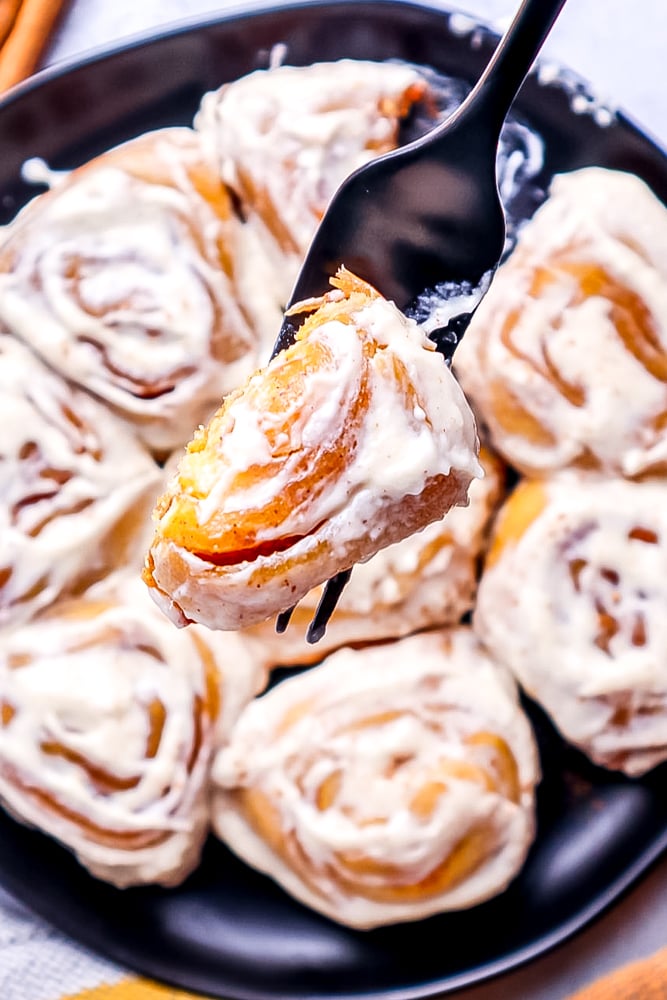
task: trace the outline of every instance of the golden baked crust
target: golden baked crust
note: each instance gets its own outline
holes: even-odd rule
[[[92,397],[62,380],[15,338],[0,332],[0,532],[0,628],[24,622],[63,593],[80,590],[130,558],[133,547],[140,543],[160,479],[159,468],[123,422]]]
[[[159,454],[185,443],[194,426],[211,414],[224,392],[236,387],[257,365],[261,342],[260,319],[253,307],[241,302],[239,269],[242,256],[242,224],[234,212],[230,195],[204,152],[199,136],[192,129],[176,128],[147,133],[105,153],[59,179],[50,191],[33,199],[6,230],[0,252],[0,322],[36,350],[52,367],[98,396],[135,425],[142,438]],[[250,302],[262,299],[261,287]]]
[[[156,533],[143,575],[155,598],[179,625],[191,619],[216,628],[230,629],[261,620],[294,604],[313,586],[442,516],[453,505],[465,502],[469,482],[479,472],[475,423],[457,384],[425,335],[368,285],[343,270],[333,281],[333,291],[303,307],[313,310],[299,329],[296,342],[226,399],[207,427],[199,430],[155,512]]]
[[[492,664],[467,628],[421,634],[359,651],[339,650],[318,667],[285,681],[244,710],[227,747],[215,760],[214,830],[244,860],[270,875],[301,901],[341,923],[360,928],[421,918],[433,913],[472,906],[502,890],[518,871],[534,834],[533,793],[539,774],[535,744],[509,674]]]
[[[485,477],[473,480],[469,487],[469,506],[451,508],[441,520],[433,522],[420,531],[382,550],[365,562],[354,566],[350,581],[345,587],[323,637],[314,645],[306,642],[305,635],[323,593],[323,585],[309,591],[293,610],[287,632],[278,634],[272,621],[261,622],[244,630],[242,634],[268,668],[283,665],[316,663],[341,645],[357,645],[404,636],[425,628],[457,624],[474,605],[480,560],[488,540],[490,521],[501,500],[505,481],[505,470],[502,462],[482,445],[479,456]]]
[[[497,274],[455,355],[454,369],[482,424],[488,427],[493,445],[512,465],[529,475],[547,474],[565,467],[599,470],[608,474],[635,477],[667,471],[667,403],[664,389],[667,373],[667,209],[642,180],[630,174],[599,168],[588,168],[555,177],[547,201],[521,231],[516,249]]]
[[[473,616],[475,630],[493,657],[511,669],[529,694],[545,708],[565,737],[601,765],[637,776],[667,758],[667,634],[665,612],[667,569],[667,484],[660,480],[637,483],[564,473],[560,479],[522,482],[499,513]]]

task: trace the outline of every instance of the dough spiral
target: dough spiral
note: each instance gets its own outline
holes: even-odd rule
[[[156,882],[176,885],[195,866],[208,826],[207,786],[220,700],[220,687],[215,655],[203,631],[176,632],[150,601],[136,575],[109,580],[84,597],[57,604],[27,626],[0,633],[0,800],[18,819],[41,828],[69,847],[92,873],[119,886]]]
[[[487,659],[468,628],[422,634],[359,651],[339,650],[320,666],[288,680],[248,706],[238,722],[228,747],[217,756],[213,774],[218,786],[213,809],[214,827],[227,844],[247,862],[267,873],[301,901],[340,922],[360,928],[420,918],[441,911],[471,906],[502,890],[520,869],[534,832],[533,793],[539,772],[531,729],[521,711],[511,677]]]
[[[405,64],[344,59],[331,63],[318,63],[307,66],[283,66],[251,73],[204,96],[195,124],[217,162],[222,177],[235,191],[249,211],[256,216],[285,255],[292,256],[296,267],[305,253],[317,225],[337,187],[353,171],[375,157],[398,146],[398,124],[427,90],[426,82],[416,69]]]
[[[499,515],[489,557],[479,587],[474,623],[477,634],[497,660],[511,669],[527,691],[549,713],[565,738],[588,754],[597,763],[637,776],[667,758],[667,617],[665,613],[667,569],[667,487],[661,480],[638,483],[568,475],[559,480],[522,482]]]
[[[482,446],[479,458],[485,477],[473,480],[470,486],[468,507],[452,507],[441,520],[433,522],[420,531],[378,552],[366,562],[355,565],[323,637],[314,646],[305,641],[307,627],[313,617],[323,591],[322,585],[307,593],[294,609],[287,631],[278,635],[271,620],[247,628],[243,633],[266,667],[315,663],[340,646],[367,643],[400,637],[425,628],[457,624],[474,605],[480,558],[488,541],[490,521],[500,501],[504,483],[504,467],[499,459]]]
[[[193,130],[173,128],[142,135],[94,159],[58,181],[52,190],[35,198],[7,229],[0,253],[0,321],[66,377],[90,390],[130,421],[147,443],[160,454],[185,444],[192,428],[210,415],[224,393],[237,386],[256,366],[260,341],[259,320],[240,300],[238,289],[242,227],[226,189],[204,155],[199,137]]]
[[[600,168],[588,168],[555,177],[547,201],[521,231],[516,249],[497,274],[456,353],[454,369],[480,420],[489,427],[492,444],[511,464],[527,474],[546,474],[569,466],[631,477],[667,472],[667,209],[638,176]]]
[[[159,468],[135,438],[128,427],[92,397],[70,385],[44,366],[19,340],[0,332],[0,467],[0,626],[22,623],[63,593],[83,586],[123,562],[141,531],[160,481]]]
[[[214,628],[231,629],[258,621],[292,606],[315,585],[444,515],[451,506],[465,502],[469,483],[480,471],[476,457],[477,439],[473,418],[461,391],[439,354],[418,328],[365,283],[344,270],[332,281],[333,291],[305,306],[313,311],[298,330],[296,343],[251,377],[242,389],[228,396],[207,427],[200,430],[181,461],[177,473],[155,510],[156,533],[143,575],[157,601],[178,625],[194,620]]]

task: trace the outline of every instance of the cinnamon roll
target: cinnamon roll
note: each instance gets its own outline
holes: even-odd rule
[[[83,597],[57,604],[26,627],[0,632],[0,801],[20,820],[43,830],[65,844],[94,875],[120,886],[157,882],[167,885],[179,883],[196,864],[208,826],[207,791],[211,757],[222,710],[226,728],[254,692],[233,666],[237,650],[223,663],[220,658],[221,640],[236,640],[199,629],[176,631],[152,603],[137,575],[125,574],[99,585]]]
[[[303,306],[313,310],[298,331],[296,343],[249,379],[244,388],[228,396],[208,426],[197,433],[155,512],[156,533],[143,575],[157,601],[178,625],[194,619],[213,628],[232,629],[258,621],[292,606],[314,586],[437,519],[455,504],[465,503],[470,480],[480,472],[474,421],[461,391],[442,360],[419,328],[365,283],[344,270],[332,281],[333,291]]]
[[[144,440],[160,454],[186,442],[194,426],[211,415],[224,393],[242,382],[259,361],[261,309],[252,305],[262,300],[262,286],[241,304],[238,256],[241,225],[233,211],[230,196],[203,151],[198,135],[190,129],[173,128],[146,134],[100,156],[58,181],[50,192],[37,196],[6,230],[0,253],[0,322],[23,339],[60,373],[91,391],[133,423]],[[280,324],[280,312],[271,312],[272,338]]]
[[[339,922],[358,928],[418,919],[437,912],[469,907],[502,891],[520,869],[534,834],[534,788],[538,778],[537,754],[530,726],[520,707],[510,675],[490,662],[468,628],[426,633],[363,650],[338,650],[322,665],[286,681],[245,708],[229,744],[216,758],[213,774],[217,787],[213,808],[214,829],[243,860],[270,875],[299,900]]]
[[[243,635],[267,667],[314,663],[342,645],[358,645],[403,636],[424,628],[456,624],[473,607],[480,557],[486,545],[490,521],[500,501],[504,483],[504,468],[500,460],[483,446],[479,455],[485,478],[472,481],[469,490],[469,506],[451,508],[443,519],[432,523],[421,531],[377,553],[366,562],[355,566],[322,638],[314,645],[305,642],[305,635],[322,595],[322,585],[308,592],[293,611],[287,631],[279,636],[272,621],[261,622],[244,630]]]
[[[300,67],[282,66],[249,74],[204,96],[195,124],[217,160],[222,177],[233,188],[250,214],[260,220],[267,234],[292,263],[286,289],[289,294],[300,261],[333,194],[348,175],[373,158],[398,146],[398,124],[427,92],[426,82],[413,66],[345,59]]]
[[[493,444],[509,462],[527,474],[540,474],[567,467],[597,469],[628,477],[667,472],[667,210],[642,180],[629,174],[595,167],[555,177],[548,200],[521,232],[515,252],[500,269],[456,353],[455,370],[479,417],[489,428]]]
[[[520,484],[499,515],[488,559],[480,584],[474,619],[474,628],[493,656],[512,670],[527,692],[546,709],[564,736],[599,764],[637,776],[667,758],[667,495],[667,485],[662,481],[601,480],[568,475],[557,481],[526,481]]]
[[[125,424],[90,396],[68,384],[39,361],[19,340],[0,332],[0,468],[0,627],[25,621],[54,600],[60,593],[80,588],[130,557],[131,550],[143,529],[160,482],[159,469]]]

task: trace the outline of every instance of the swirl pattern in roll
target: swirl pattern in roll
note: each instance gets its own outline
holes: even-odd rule
[[[253,302],[262,302],[261,284],[253,297],[239,295],[239,253],[241,224],[232,210],[231,200],[215,169],[207,162],[195,131],[175,128],[145,134],[94,159],[57,182],[52,190],[35,198],[6,230],[0,254],[0,321],[42,355],[51,366],[94,393],[133,423],[155,451],[163,452],[185,444],[194,427],[209,416],[225,392],[237,386],[258,364],[260,314],[253,315]],[[277,314],[271,313],[274,337]]]
[[[474,619],[474,628],[493,656],[512,670],[530,695],[544,707],[567,740],[581,748],[594,762],[637,776],[667,758],[667,486],[661,480],[638,483],[568,475],[557,481],[526,481],[519,486],[499,515],[486,567],[480,583]]]
[[[318,63],[307,66],[282,66],[254,72],[205,95],[194,124],[215,156],[222,177],[256,216],[285,255],[298,265],[330,200],[342,181],[359,166],[397,146],[399,122],[426,93],[427,85],[416,69],[405,64],[344,59],[331,63]]]
[[[500,269],[456,353],[455,370],[478,416],[489,428],[493,445],[509,462],[527,474],[540,474],[566,467],[593,468],[629,477],[667,472],[667,209],[638,176],[599,168],[588,168],[555,177],[547,200],[521,232],[515,252]]]
[[[248,706],[240,718],[228,747],[217,756],[213,774],[218,786],[213,817],[215,831],[244,861],[269,874],[300,901],[342,923],[361,928],[417,919],[442,911],[469,907],[501,891],[519,871],[534,833],[534,789],[539,774],[533,734],[518,702],[516,688],[509,674],[489,661],[468,628],[426,633],[359,651],[339,650],[321,665],[284,682]]]
[[[159,468],[126,426],[95,399],[68,384],[39,361],[19,340],[0,332],[0,468],[0,626],[16,624],[31,617],[36,611],[53,602],[60,593],[79,588],[129,558],[131,545],[140,537],[160,482]]]
[[[38,827],[66,845],[92,873],[119,886],[156,882],[168,885],[179,883],[195,865],[208,827],[207,791],[210,764],[222,712],[226,729],[254,693],[250,673],[238,674],[238,647],[223,661],[221,640],[236,639],[193,628],[185,632],[176,631],[153,604],[136,574],[117,575],[80,598],[58,603],[28,626],[0,633],[0,800],[19,820]]]
[[[504,467],[501,461],[483,446],[479,456],[485,477],[471,481],[468,507],[454,507],[440,520],[377,553],[366,562],[354,566],[350,580],[343,591],[323,637],[314,646],[304,639],[324,589],[321,585],[305,595],[293,611],[287,632],[277,635],[273,621],[261,622],[244,630],[243,634],[260,659],[269,669],[276,666],[314,663],[342,645],[358,645],[400,637],[424,628],[456,624],[473,608],[480,558],[488,540],[490,521],[500,502],[504,484]]]
[[[430,341],[388,301],[347,271],[341,271],[330,294],[306,304],[312,311],[298,331],[296,342],[229,396],[209,424],[195,435],[155,513],[156,532],[143,575],[154,597],[178,625],[194,620],[213,628],[231,629],[262,620],[293,605],[317,584],[443,516],[451,506],[465,502],[471,479],[480,474],[475,423],[461,390]]]

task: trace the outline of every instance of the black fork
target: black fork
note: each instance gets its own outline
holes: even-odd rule
[[[501,129],[514,98],[566,0],[524,0],[475,87],[451,115],[420,138],[373,161],[356,171],[343,183],[329,205],[313,239],[291,296],[290,304],[325,293],[330,277],[343,264],[405,310],[423,293],[443,283],[479,289],[475,308],[497,267],[505,245],[506,225],[496,179],[496,156]],[[307,642],[314,643],[321,639],[351,570],[346,570],[329,580],[307,633]],[[445,329],[431,334],[440,350],[449,358],[471,319],[472,312],[454,317]],[[293,320],[286,316],[271,357],[293,343],[296,330]],[[286,630],[292,610],[277,616],[276,631]]]

